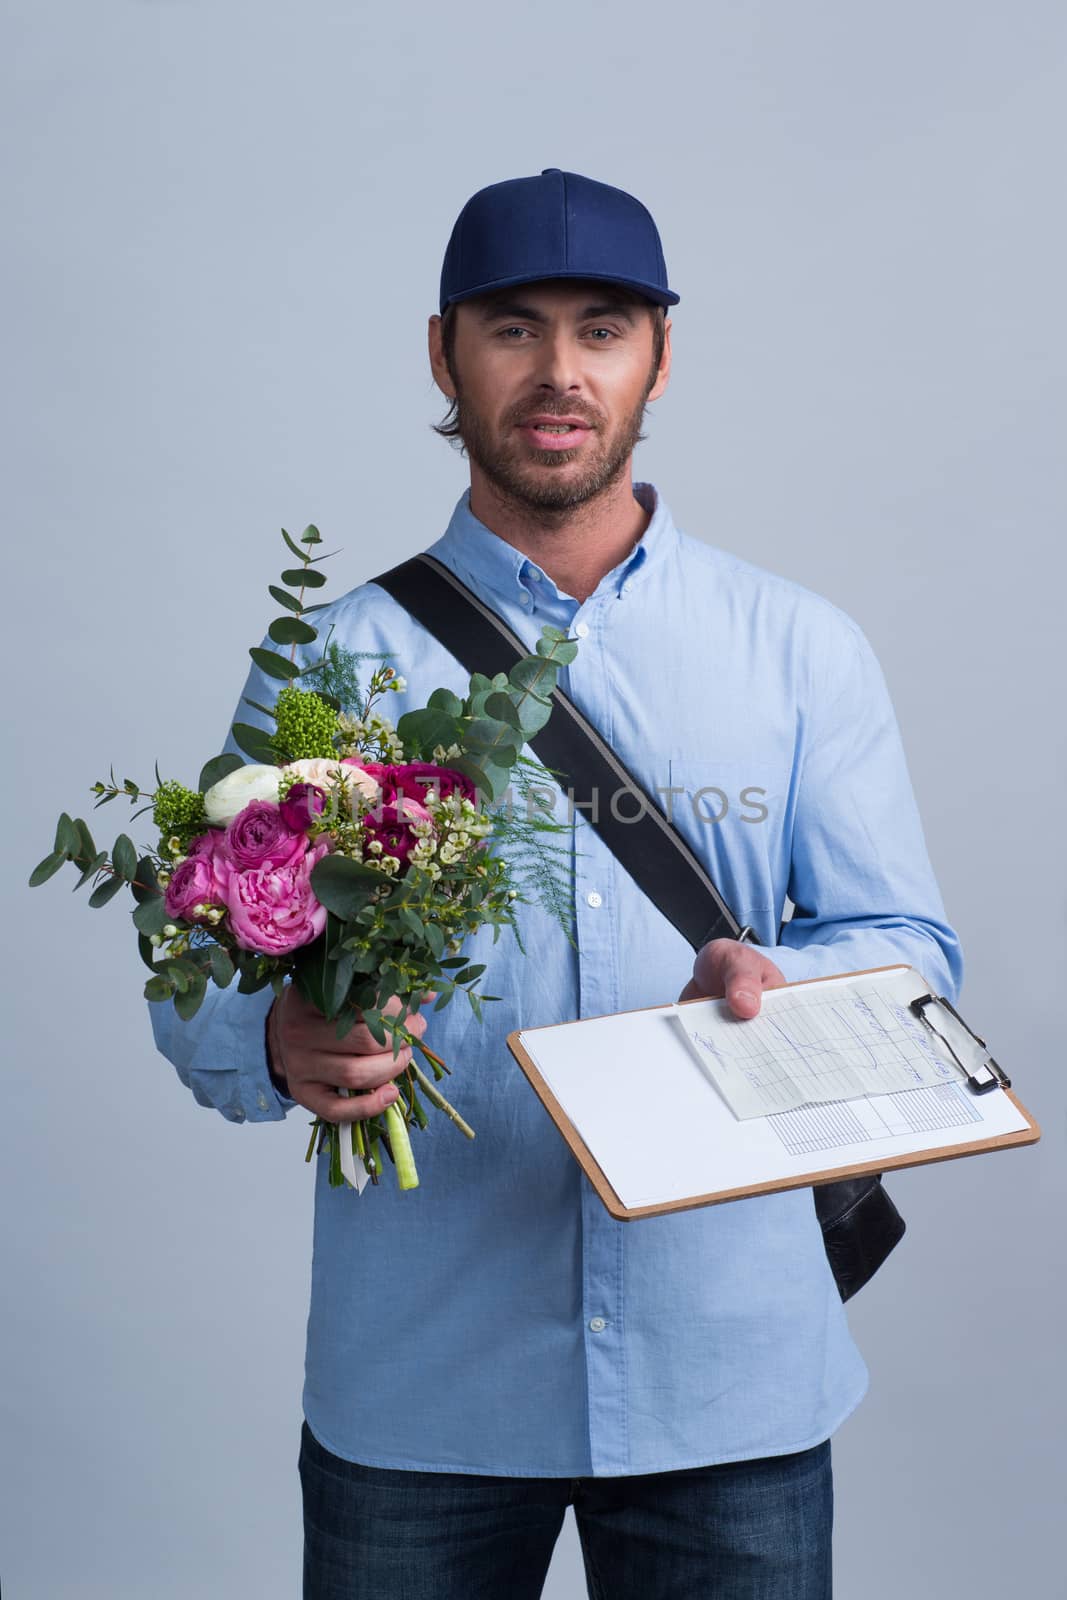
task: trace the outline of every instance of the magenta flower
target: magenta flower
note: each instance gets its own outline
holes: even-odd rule
[[[293,784],[280,806],[281,817],[288,828],[297,833],[306,831],[311,824],[325,810],[326,798],[324,790],[312,783],[298,782]]]
[[[223,835],[216,829],[194,838],[190,846],[187,858],[172,871],[165,893],[165,908],[168,916],[192,922],[203,920],[203,915],[195,916],[193,908],[200,904],[224,906],[223,867],[220,852]]]
[[[225,832],[225,852],[232,864],[243,871],[270,865],[282,865],[303,854],[306,844],[303,829],[294,830],[287,824],[278,805],[269,801],[253,800],[231,821]]]
[[[429,811],[420,803],[404,796],[402,804],[383,804],[363,818],[365,842],[378,841],[382,844],[382,853],[397,857],[402,864],[407,862],[418,838],[411,825],[414,821],[432,821]]]
[[[325,928],[327,911],[316,899],[310,883],[311,870],[327,851],[330,845],[324,837],[306,851],[304,837],[297,835],[302,852],[281,863],[270,861],[249,870],[241,870],[231,864],[228,868],[224,885],[230,928],[241,947],[280,957],[313,941]]]

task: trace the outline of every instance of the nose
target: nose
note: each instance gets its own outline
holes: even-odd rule
[[[563,329],[553,332],[546,332],[539,344],[536,377],[539,388],[561,393],[581,390],[580,353],[575,340]]]

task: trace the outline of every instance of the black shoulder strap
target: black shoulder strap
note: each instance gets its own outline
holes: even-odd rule
[[[750,930],[742,929],[705,869],[676,828],[664,816],[609,745],[567,696],[557,688],[553,692],[553,715],[545,727],[528,741],[538,760],[555,771],[565,793],[588,809],[587,819],[640,888],[696,950],[712,939],[746,937]],[[507,673],[528,650],[505,622],[442,563],[424,552],[369,581],[383,588],[419,622],[471,673]]]

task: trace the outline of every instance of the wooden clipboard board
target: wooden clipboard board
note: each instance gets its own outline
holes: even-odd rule
[[[1001,1087],[991,1092],[1006,1096],[1027,1125],[1020,1130],[989,1135],[967,1142],[932,1146],[919,1152],[891,1155],[886,1152],[871,1160],[849,1165],[823,1166],[798,1175],[708,1192],[655,1204],[626,1206],[520,1039],[523,1034],[537,1033],[541,1028],[515,1030],[507,1035],[507,1045],[609,1213],[620,1220],[631,1220],[819,1184],[868,1173],[881,1173],[904,1167],[929,1164],[998,1149],[1033,1144],[1042,1136],[1039,1126],[1010,1088]],[[836,978],[849,978],[895,971],[901,964],[827,975]],[[619,1016],[634,1016],[652,1012],[672,1013],[673,1003],[615,1013]],[[782,987],[798,988],[828,980],[818,978],[798,981]],[[698,999],[680,1003],[684,1006],[704,1003]]]

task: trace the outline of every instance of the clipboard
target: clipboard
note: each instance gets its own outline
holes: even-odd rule
[[[900,1010],[901,1026],[922,1037],[950,1068],[940,1088],[905,1090],[861,1101],[833,1100],[814,1107],[739,1120],[697,1058],[675,1014],[691,1007],[726,1006],[701,998],[509,1032],[508,1047],[609,1213],[620,1220],[630,1220],[1034,1143],[1041,1128],[1012,1091],[1008,1077],[979,1038],[915,968],[896,964],[800,981],[762,992],[761,1017],[795,1010],[795,999],[773,999],[807,989],[802,1004],[833,1002],[871,992],[870,979],[883,991],[904,997],[913,1026]],[[846,1136],[862,1121],[863,1127],[887,1130],[861,1142]]]

